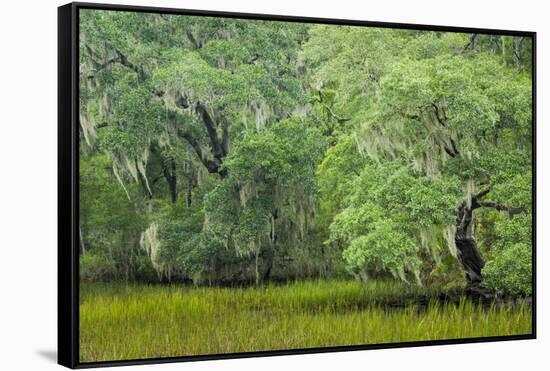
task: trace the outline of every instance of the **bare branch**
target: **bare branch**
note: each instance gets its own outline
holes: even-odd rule
[[[514,41],[514,58],[517,66],[519,66],[521,63],[521,53],[524,37],[516,37]]]
[[[220,169],[221,162],[216,159],[212,160],[207,157],[203,152],[200,145],[192,135],[188,132],[180,128],[178,131],[178,136],[184,139],[191,147],[195,152],[198,158],[204,166],[205,166],[209,173],[217,173],[221,175],[221,176],[225,176],[226,172]]]
[[[473,198],[477,200],[478,200],[486,195],[492,190],[492,186],[489,186],[489,187],[481,191],[475,195],[474,196]]]
[[[325,108],[330,115],[331,116],[336,119],[339,124],[349,121],[352,118],[348,118],[337,115],[333,110],[331,110],[333,109],[323,102],[323,97],[321,91],[318,92],[319,98],[319,103]]]
[[[200,116],[207,131],[212,151],[213,156],[221,162],[221,161],[226,154],[218,138],[218,135],[216,129],[216,124],[208,112],[205,106],[199,102],[196,105],[196,110],[199,115]]]
[[[444,127],[446,127],[446,121],[443,116],[442,118],[440,115],[440,110],[437,104],[433,103],[430,105],[434,108],[435,116],[438,122]]]
[[[516,208],[496,203],[497,202],[488,201],[486,202],[480,202],[476,203],[476,207],[475,208],[485,207],[486,208],[491,208],[495,209],[499,211],[506,211],[510,213],[511,214],[516,214],[525,211],[525,208],[520,207]]]
[[[122,53],[119,49],[115,49],[115,51],[118,57],[118,62],[128,68],[134,71],[138,74],[140,80],[144,80],[145,79],[145,75],[143,69],[143,67],[139,66],[136,65],[129,61],[126,55]]]
[[[475,49],[475,45],[476,39],[478,35],[479,34],[472,33],[469,37],[469,41],[464,48],[462,52],[464,52],[470,48],[473,50]]]
[[[451,157],[453,157],[453,158],[457,156],[457,154],[447,146],[445,144],[443,147],[445,152]]]

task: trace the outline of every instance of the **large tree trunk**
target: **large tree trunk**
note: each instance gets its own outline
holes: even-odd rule
[[[169,164],[163,163],[162,167],[163,169],[163,174],[165,178],[169,188],[170,196],[172,203],[176,203],[178,195],[177,188],[176,164],[175,159],[174,158],[169,160]]]
[[[79,227],[79,234],[80,252],[81,254],[85,254],[86,253],[86,249],[83,237],[82,229],[83,228]]]
[[[188,207],[189,209],[192,205],[192,201],[193,195],[192,197],[193,185],[193,180],[190,175],[189,177],[188,175],[187,183],[186,202],[187,209]]]
[[[473,209],[471,204],[469,205],[463,203],[458,209],[456,228],[455,241],[457,252],[457,256],[462,265],[467,281],[470,286],[477,286],[483,279],[481,272],[484,265],[484,262],[480,254],[474,234],[473,217]]]
[[[258,244],[255,250],[255,285],[258,286],[260,281],[259,262],[260,249],[260,245]]]
[[[521,63],[522,51],[522,46],[524,38],[522,37],[516,37],[514,40],[514,59],[517,66],[519,66]]]
[[[277,235],[275,231],[275,222],[278,218],[278,214],[277,210],[274,210],[271,216],[270,244],[264,250],[262,255],[262,259],[264,263],[265,267],[263,275],[263,282],[266,282],[270,279],[273,266],[274,257],[275,253],[275,248],[277,241]]]
[[[262,260],[264,264],[264,268],[262,280],[264,282],[268,282],[271,276],[271,272],[273,267],[274,254],[273,247],[269,247],[271,248],[266,248],[263,252],[262,256]]]

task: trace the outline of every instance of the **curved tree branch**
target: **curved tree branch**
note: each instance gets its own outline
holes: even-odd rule
[[[526,211],[526,209],[522,207],[515,207],[517,208],[507,206],[505,205],[490,201],[485,201],[487,202],[477,202],[474,208],[480,208],[482,207],[487,208],[491,208],[495,209],[499,211],[504,211],[508,212],[512,215],[513,215]]]

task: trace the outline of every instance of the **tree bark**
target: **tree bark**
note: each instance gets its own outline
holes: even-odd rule
[[[260,249],[259,244],[256,248],[255,253],[255,285],[258,286],[259,284],[260,279],[259,266],[259,259]]]
[[[193,184],[193,179],[189,176],[188,175],[187,184],[186,203],[187,208],[190,208],[192,205],[192,198]]]
[[[471,50],[475,50],[476,45],[476,41],[478,34],[473,33],[469,35],[469,40],[467,44],[465,46],[463,50],[463,52],[469,49],[470,48]]]
[[[525,208],[519,207],[512,207],[491,201],[482,201],[482,198],[491,192],[491,186],[472,196],[469,204],[464,200],[457,210],[455,242],[457,251],[457,257],[461,263],[467,280],[470,287],[477,287],[482,282],[483,278],[481,272],[484,266],[484,261],[479,251],[474,231],[474,210],[481,208],[492,208],[496,210],[505,212],[509,215],[513,215],[525,211]]]
[[[269,280],[271,276],[271,272],[273,267],[274,255],[274,249],[273,247],[269,247],[264,250],[262,256],[262,260],[265,266],[263,272],[262,281],[265,282],[269,281]]]
[[[83,237],[83,235],[81,227],[79,227],[79,234],[80,250],[81,254],[85,254],[86,253],[86,249]]]
[[[207,112],[203,110],[201,116],[207,130],[211,149],[212,159],[208,158],[207,154],[204,153],[198,140],[189,132],[182,127],[178,128],[177,133],[179,137],[184,139],[191,147],[195,152],[198,158],[210,174],[219,174],[223,179],[227,174],[227,170],[220,168],[227,153],[223,145],[221,145],[213,128],[213,122]],[[227,129],[223,131],[222,143],[226,144],[229,140],[228,137],[229,133]]]
[[[524,38],[522,37],[516,37],[514,40],[514,59],[517,66],[519,66],[521,63],[522,50],[522,46]]]
[[[275,223],[278,218],[278,214],[277,210],[272,211],[271,219],[270,242],[268,247],[263,250],[262,259],[264,263],[265,267],[263,274],[263,282],[267,282],[270,279],[273,266],[276,248],[277,240],[277,235],[275,229]]]
[[[220,160],[226,155],[224,149],[220,143],[216,129],[216,124],[208,112],[205,106],[199,102],[196,106],[196,111],[200,116],[205,127],[207,131],[210,143],[212,150],[212,154],[215,158]]]
[[[481,272],[484,265],[484,261],[480,254],[474,234],[473,223],[474,214],[473,213],[473,207],[475,204],[472,200],[472,204],[468,205],[464,201],[458,209],[456,227],[455,241],[457,252],[457,256],[463,268],[468,285],[473,286],[479,285],[483,279]]]
[[[172,203],[176,203],[178,194],[177,189],[176,163],[174,158],[169,160],[169,166],[163,163],[162,167],[164,176],[167,182],[169,189]]]
[[[145,174],[143,174],[139,171],[137,172],[139,183],[140,185],[149,200],[151,200],[153,197],[152,191],[148,185],[147,179],[145,178]],[[134,161],[135,163],[136,169],[138,169],[138,162],[136,158]]]

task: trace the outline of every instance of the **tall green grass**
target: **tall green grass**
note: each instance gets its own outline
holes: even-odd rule
[[[531,309],[528,305],[484,308],[463,298],[459,305],[431,300],[427,306],[414,303],[435,298],[440,291],[438,287],[424,288],[392,282],[374,282],[366,284],[350,281],[337,282],[307,281],[253,288],[199,288],[184,286],[163,286],[108,284],[81,284],[80,313],[80,356],[82,362],[269,350],[446,339],[522,334],[531,333]]]

